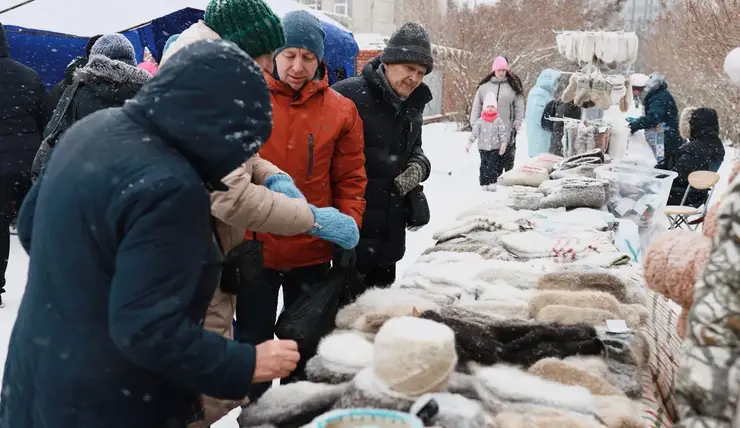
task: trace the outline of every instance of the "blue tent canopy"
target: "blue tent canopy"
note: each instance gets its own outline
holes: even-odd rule
[[[5,25],[11,57],[37,71],[45,84],[49,87],[64,78],[64,71],[69,63],[76,57],[84,55],[84,50],[88,37],[84,37],[11,25]],[[185,8],[153,20],[141,27],[121,32],[133,43],[139,62],[143,59],[144,47],[147,47],[157,61],[161,60],[162,51],[167,40],[171,35],[180,33],[203,17],[204,11],[193,8]],[[346,77],[355,75],[355,58],[359,52],[358,46],[351,33],[345,29],[325,21],[321,22],[326,33],[325,50],[325,60],[329,69],[329,81],[333,83]]]
[[[88,38],[40,30],[29,29],[17,26],[7,25],[5,29],[10,49],[10,57],[34,69],[47,86],[51,86],[64,78],[64,72],[68,64],[76,57],[83,56]],[[137,29],[122,32],[132,43],[136,51],[137,59],[141,62],[144,52],[144,45]]]

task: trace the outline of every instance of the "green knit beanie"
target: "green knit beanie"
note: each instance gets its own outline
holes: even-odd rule
[[[235,43],[253,58],[272,53],[285,44],[285,38],[283,28],[279,18],[263,0],[211,0],[206,9],[204,18],[206,25],[219,34],[221,38]]]

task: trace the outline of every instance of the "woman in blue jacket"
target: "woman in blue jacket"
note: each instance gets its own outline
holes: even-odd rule
[[[557,84],[558,79],[561,73],[553,69],[546,69],[540,73],[534,87],[529,93],[527,100],[525,117],[527,138],[528,142],[528,154],[530,158],[543,153],[548,153],[550,148],[552,132],[542,127],[542,117],[548,103],[553,100],[553,93]]]

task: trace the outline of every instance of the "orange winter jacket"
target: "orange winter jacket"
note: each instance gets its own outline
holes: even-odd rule
[[[269,74],[265,75],[271,94],[273,113],[273,129],[271,137],[260,150],[260,155],[291,176],[309,203],[317,207],[335,207],[341,212],[354,218],[360,227],[366,204],[364,197],[367,180],[365,169],[363,125],[354,103],[329,87],[326,68],[322,63],[323,77],[308,83],[298,92]],[[286,237],[259,232],[256,237],[263,242],[265,268],[281,270],[329,262],[332,258],[333,243],[307,235]],[[252,232],[246,232],[246,239],[252,239]]]

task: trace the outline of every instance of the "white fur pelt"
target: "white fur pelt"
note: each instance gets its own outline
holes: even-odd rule
[[[378,288],[371,288],[358,297],[356,301],[346,306],[339,311],[335,320],[336,326],[341,329],[354,329],[366,332],[377,332],[384,322],[393,317],[406,316],[412,315],[415,308],[419,313],[429,310],[438,309],[439,305],[433,301],[399,288],[382,289]]]
[[[467,217],[460,220],[456,220],[452,223],[438,230],[434,233],[433,238],[438,241],[444,241],[476,231],[502,231],[517,232],[521,230],[521,226],[517,222],[503,221],[499,220],[490,216],[481,216]]]
[[[593,395],[585,388],[578,386],[570,386],[546,380],[527,373],[515,367],[500,364],[489,367],[472,367],[475,378],[475,387],[481,400],[488,410],[497,413],[505,409],[512,403],[529,404],[547,407],[589,415],[593,414],[595,409],[595,403]]]
[[[491,426],[490,416],[485,411],[479,401],[470,399],[458,394],[448,393],[445,392],[441,393],[436,393],[426,394],[419,398],[410,409],[410,413],[417,415],[430,400],[434,400],[438,407],[438,413],[431,420],[435,427],[444,428],[487,428]]]
[[[520,262],[514,261],[507,261],[491,260],[487,262],[487,268],[477,274],[476,279],[492,284],[499,280],[504,282],[511,286],[524,289],[532,289],[536,288],[537,280],[540,276],[552,270],[555,265],[546,263],[539,263],[536,261]]]

